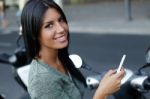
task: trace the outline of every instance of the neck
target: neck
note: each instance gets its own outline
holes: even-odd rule
[[[38,57],[39,60],[45,63],[50,65],[57,64],[58,64],[59,60],[58,55],[58,50],[49,50],[44,49],[40,50]]]
[[[59,58],[58,57],[58,50],[49,51],[51,50],[46,50],[42,49],[44,50],[40,50],[39,55],[37,58],[44,63],[45,63],[54,68],[63,73],[66,73],[64,67],[61,62]]]

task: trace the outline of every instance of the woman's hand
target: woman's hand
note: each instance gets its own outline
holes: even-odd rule
[[[123,77],[125,73],[124,69],[123,69],[118,73],[116,73],[116,70],[109,70],[105,75],[101,81],[98,88],[97,89],[93,99],[106,99],[107,97],[108,96],[119,90],[121,85],[121,80]]]

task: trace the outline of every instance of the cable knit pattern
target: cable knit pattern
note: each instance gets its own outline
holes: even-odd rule
[[[83,90],[84,90],[83,86],[79,81],[74,78],[73,79],[75,80],[76,84],[69,78],[69,76],[60,72],[48,65],[43,63],[36,60],[33,60],[31,64],[30,72],[29,73],[28,90],[31,97],[31,99],[82,99],[83,95]]]

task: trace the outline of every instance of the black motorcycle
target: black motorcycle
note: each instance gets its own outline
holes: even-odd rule
[[[117,99],[146,99],[146,96],[145,98],[144,93],[148,93],[148,92],[150,89],[150,75],[143,70],[149,67],[150,67],[150,49],[149,47],[146,53],[146,64],[140,68],[135,72],[131,71],[133,70],[127,69],[125,68],[126,73],[124,77],[121,82],[122,85],[120,90],[117,92],[113,94],[114,98]],[[26,51],[24,47],[20,46],[19,42],[21,38],[21,34],[18,38],[17,43],[18,46],[12,55],[5,53],[0,54],[0,63],[10,64],[13,67],[14,77],[19,84],[20,85],[27,91],[28,82],[27,84],[28,78],[28,73],[30,68],[30,64],[28,62],[26,54]],[[100,73],[95,71],[82,60],[80,56],[75,54],[71,54],[69,57],[73,62],[75,64],[76,68],[83,68],[91,72],[95,73],[95,75],[90,75],[86,77],[86,82],[89,89],[94,89],[98,86],[101,79],[104,75],[107,72],[104,72]],[[0,99],[5,99],[5,95],[1,94],[0,97]]]

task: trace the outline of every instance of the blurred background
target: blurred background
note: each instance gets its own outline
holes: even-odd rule
[[[150,45],[150,0],[54,0],[58,3],[65,13],[69,23],[70,30],[71,36],[70,53],[75,53],[80,55],[84,60],[88,64],[95,70],[100,72],[105,71],[111,68],[117,68],[118,65],[123,54],[127,55],[125,62],[124,67],[136,71],[140,67],[146,63],[145,58],[145,53],[147,49]],[[26,0],[0,0],[0,53],[6,53],[13,54],[17,46],[16,41],[18,36],[20,23],[20,18],[21,12]],[[14,80],[14,74],[10,65],[0,63],[0,93],[4,94],[7,99],[27,99],[28,93]],[[84,99],[91,99],[91,98],[95,90],[86,90],[85,94]],[[148,94],[144,94],[148,97],[150,96],[149,92]],[[114,99],[113,96],[110,96],[109,99]],[[89,74],[83,70],[83,73]]]

